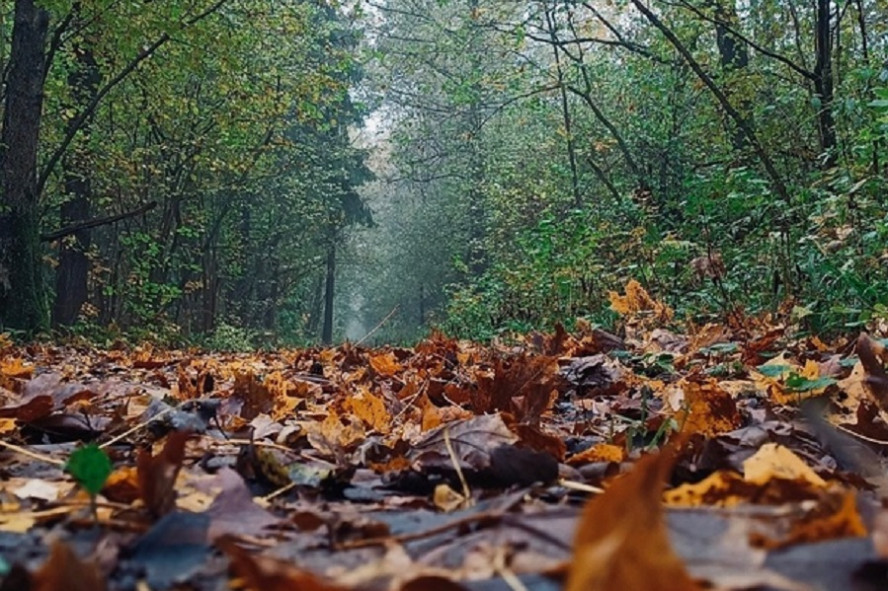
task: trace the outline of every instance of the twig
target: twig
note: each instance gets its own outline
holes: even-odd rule
[[[336,550],[348,550],[372,546],[388,544],[392,542],[401,543],[417,540],[434,536],[457,528],[493,518],[502,518],[502,514],[498,512],[494,513],[487,513],[473,514],[441,525],[417,532],[411,532],[393,536],[368,538],[364,539],[342,542],[336,545]]]
[[[882,440],[877,439],[863,435],[848,428],[841,425],[833,425],[838,430],[848,434],[856,439],[868,442],[874,444],[882,446],[888,446],[888,441]]]
[[[420,395],[424,393],[429,383],[429,379],[426,379],[421,386],[418,391],[406,399],[406,402],[403,408],[393,417],[391,422],[393,423],[399,418],[403,415],[409,410]]]
[[[468,505],[471,501],[471,493],[466,480],[459,464],[459,462],[451,443],[449,432],[449,427],[445,426],[443,433],[444,443],[461,484],[465,501]]]
[[[335,463],[311,455],[301,451],[292,449],[276,443],[260,440],[253,440],[241,438],[233,438],[222,441],[214,440],[209,443],[212,445],[224,446],[233,445],[253,445],[259,447],[263,447],[275,449],[288,453],[306,460],[325,464],[332,467],[336,467]]]
[[[28,450],[28,449],[17,445],[0,440],[0,446],[19,454],[24,455],[33,459],[47,463],[62,466],[66,465],[66,462],[52,457]]]
[[[369,332],[362,338],[355,343],[356,346],[360,345],[364,342],[370,337],[378,330],[399,310],[400,304],[398,304],[392,309],[390,313],[386,316]]]
[[[528,591],[527,587],[523,584],[513,571],[506,565],[506,547],[498,547],[495,552],[493,562],[494,571],[499,575],[512,591]]]
[[[583,483],[564,479],[560,479],[558,482],[559,485],[566,489],[594,494],[601,494],[605,492],[604,489]]]
[[[137,424],[129,429],[105,442],[99,446],[100,449],[104,449],[112,445],[145,427],[155,420],[164,416],[175,409],[171,406],[162,410],[148,419]]]
[[[266,503],[290,490],[291,490],[297,486],[297,482],[290,482],[282,487],[277,489],[273,491],[267,495],[258,498],[257,501],[261,503]]]

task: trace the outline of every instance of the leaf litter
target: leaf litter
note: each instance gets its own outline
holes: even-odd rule
[[[624,339],[580,322],[576,329],[485,346],[435,335],[413,348],[366,349],[355,345],[239,355],[142,348],[109,350],[41,345],[0,349],[0,591],[27,590],[98,589],[559,589],[577,590],[818,589],[882,589],[888,572],[888,481],[881,452],[888,438],[886,348],[869,334],[827,345],[815,337],[791,338],[788,331],[751,318],[744,329],[707,324],[682,335],[665,329],[672,311],[635,287],[611,297],[625,324]]]

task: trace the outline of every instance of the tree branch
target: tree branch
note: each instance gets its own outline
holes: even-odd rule
[[[724,110],[746,137],[770,178],[772,186],[779,197],[787,202],[791,201],[789,192],[779,172],[758,138],[749,126],[747,120],[736,110],[722,90],[705,71],[671,29],[666,26],[641,0],[631,0],[632,4],[644,15],[646,19],[660,31],[680,54],[702,82],[706,85],[718,101]]]
[[[119,214],[95,218],[67,226],[53,232],[46,234],[41,234],[40,240],[44,242],[51,242],[80,231],[106,225],[147,212],[157,206],[157,202],[153,201],[144,204],[133,210]]]
[[[38,178],[36,192],[38,196],[42,193],[50,174],[57,165],[75,137],[106,95],[130,74],[137,69],[140,64],[151,56],[164,44],[172,38],[170,34],[165,32],[152,43],[141,50],[132,61],[99,89],[91,100],[71,124],[59,146],[52,152]],[[224,5],[227,0],[218,0],[206,10],[182,23],[181,29],[187,28],[215,12]]]
[[[683,0],[680,0],[677,4],[692,12],[701,19],[724,28],[730,35],[742,41],[756,51],[766,56],[776,60],[783,64],[803,77],[810,80],[814,80],[817,76],[812,72],[803,67],[798,65],[786,57],[770,50],[757,43],[737,30],[728,22],[722,19],[710,17],[698,8]]]

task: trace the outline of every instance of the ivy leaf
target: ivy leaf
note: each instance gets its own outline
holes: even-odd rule
[[[79,448],[72,453],[65,467],[66,471],[92,496],[98,495],[112,471],[111,461],[107,454],[94,443],[90,443],[84,447]]]

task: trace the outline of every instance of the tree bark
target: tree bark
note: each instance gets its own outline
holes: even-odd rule
[[[825,157],[823,163],[825,168],[833,168],[837,163],[837,137],[833,113],[834,87],[832,68],[832,36],[830,23],[831,17],[831,0],[817,0],[816,11],[815,37],[816,41],[816,60],[814,68],[814,81],[815,91],[820,103],[818,107],[818,124],[821,142],[821,149]]]
[[[545,14],[546,22],[553,49],[558,87],[560,92],[561,106],[566,139],[566,149],[571,173],[572,193],[576,207],[582,207],[582,197],[580,193],[577,161],[567,91],[564,84],[564,74],[560,58],[560,53],[555,22],[554,9],[547,8]]]
[[[45,48],[49,19],[47,11],[36,6],[34,0],[16,0],[2,130],[0,142],[0,189],[2,196],[0,203],[0,326],[32,331],[44,330],[48,325],[48,312],[45,298],[40,243],[37,180],[37,155],[42,108],[45,64]]]
[[[332,343],[333,339],[333,308],[334,300],[336,249],[335,244],[331,243],[328,247],[326,267],[326,279],[325,286],[323,326],[321,338],[323,344],[328,345]]]
[[[748,46],[736,37],[726,23],[736,24],[737,15],[733,0],[715,0],[715,20],[716,40],[719,53],[722,72],[728,74],[744,69],[749,65]],[[735,150],[740,151],[747,147],[747,136],[739,126],[729,122],[731,142],[732,146]],[[743,117],[745,125],[750,129],[754,129],[750,114],[751,106],[747,99],[741,98],[738,110]]]
[[[52,315],[53,326],[65,326],[74,324],[88,298],[88,279],[90,266],[88,252],[92,242],[90,229],[85,227],[74,232],[71,239],[59,241],[59,259],[56,271],[56,292]],[[78,225],[89,219],[92,193],[91,178],[91,167],[88,150],[84,144],[81,150],[70,151],[62,160],[65,192],[69,198],[60,205],[60,217],[62,225]],[[68,82],[77,105],[87,104],[94,99],[101,79],[99,69],[90,47],[76,43],[74,47],[75,63],[73,71],[69,74]],[[79,129],[87,140],[93,117],[88,117]],[[74,118],[68,121],[69,133],[73,132]],[[74,20],[79,21],[79,2],[73,9],[78,13]]]

